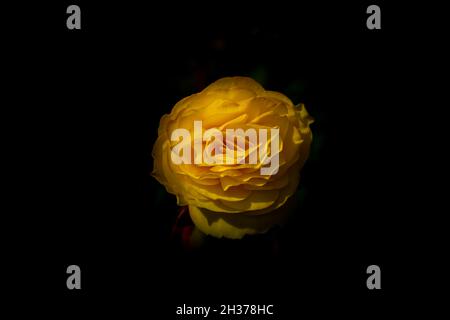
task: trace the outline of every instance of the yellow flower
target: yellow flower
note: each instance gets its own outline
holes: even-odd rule
[[[216,237],[241,238],[246,234],[264,233],[276,224],[281,224],[285,216],[285,203],[297,189],[300,170],[308,156],[312,134],[309,126],[313,121],[302,104],[294,106],[290,99],[280,93],[266,90],[251,78],[241,77],[227,77],[213,83],[199,93],[187,97],[178,102],[169,115],[163,115],[160,121],[157,140],[153,146],[154,169],[152,174],[163,185],[169,193],[176,194],[178,205],[188,205],[191,217],[196,226],[205,233]],[[277,129],[279,142],[275,144],[276,134],[263,141],[259,135],[259,142],[252,147],[249,136],[245,136],[245,147],[240,154],[244,158],[244,162],[229,163],[198,161],[199,152],[194,147],[200,140],[201,156],[211,142],[203,136],[195,138],[194,121],[201,121],[202,132],[214,128],[223,133],[223,137],[227,137],[227,129],[254,129],[259,131]],[[262,174],[261,170],[264,166],[260,152],[258,163],[249,162],[250,153],[257,150],[269,150],[270,157],[277,155],[278,159],[277,167],[272,174]],[[175,163],[172,154],[175,146],[183,144],[188,152],[185,156],[192,154],[196,161]],[[172,134],[181,127],[192,134],[187,141],[174,140]],[[227,139],[220,141],[224,149],[235,150],[235,145],[230,147]],[[239,147],[237,147],[232,160],[239,158]],[[277,146],[278,150],[271,149],[272,145]],[[224,150],[223,160],[228,157]]]

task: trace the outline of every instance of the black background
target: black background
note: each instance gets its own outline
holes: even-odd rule
[[[10,266],[21,275],[12,278],[17,296],[29,295],[36,303],[33,308],[41,308],[59,317],[120,314],[126,317],[175,318],[176,306],[186,304],[204,305],[232,303],[276,304],[277,319],[290,319],[312,313],[318,318],[340,315],[356,318],[387,315],[387,309],[396,314],[411,310],[424,278],[411,276],[421,242],[414,228],[421,203],[416,196],[419,174],[409,155],[417,161],[425,138],[412,120],[418,110],[405,98],[420,89],[410,85],[420,72],[420,24],[407,24],[411,17],[408,7],[377,2],[382,11],[382,30],[366,29],[367,3],[304,2],[292,3],[239,2],[142,4],[127,2],[62,2],[55,4],[33,4],[17,8],[20,17],[10,23],[11,54],[5,61],[14,69],[10,82],[19,126],[11,135],[22,143],[11,143],[18,155],[14,164],[21,166],[12,188],[21,190],[11,214],[20,232],[7,240],[18,246]],[[185,253],[168,238],[177,213],[175,200],[149,175],[152,168],[151,151],[160,118],[180,99],[201,89],[218,78],[236,75],[257,77],[266,89],[284,92],[296,103],[303,102],[313,117],[314,152],[303,170],[301,186],[305,192],[305,200],[293,222],[279,233],[279,252],[274,256],[265,236],[240,242],[221,241],[200,252]],[[382,267],[382,291],[366,289],[366,267],[374,263]],[[82,269],[82,291],[69,291],[66,287],[66,268],[75,263]],[[66,30],[67,5],[78,4],[82,12],[82,30]]]

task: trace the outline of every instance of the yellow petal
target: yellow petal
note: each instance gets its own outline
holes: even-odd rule
[[[272,227],[276,225],[282,225],[287,217],[287,211],[272,212],[268,214],[255,216],[241,213],[235,214],[228,214],[212,213],[207,210],[193,206],[189,206],[190,215],[197,228],[204,233],[219,238],[225,237],[232,239],[241,239],[243,236],[267,232]]]

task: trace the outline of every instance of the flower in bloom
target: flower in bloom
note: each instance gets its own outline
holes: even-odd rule
[[[170,114],[163,115],[160,121],[158,136],[153,148],[154,168],[152,174],[169,192],[175,195],[179,206],[189,206],[189,213],[194,223],[202,232],[216,237],[241,238],[247,234],[263,233],[284,221],[285,213],[285,203],[295,192],[299,183],[300,171],[308,156],[312,137],[310,125],[313,121],[302,103],[295,107],[290,99],[280,93],[266,90],[253,79],[245,77],[227,77],[214,82],[202,91],[182,99],[173,108]],[[268,157],[272,159],[277,158],[277,168],[270,174],[263,174],[261,169],[268,163],[263,161],[261,150],[267,150]],[[202,134],[211,129],[222,133],[221,140],[195,135],[195,123],[201,123]],[[173,149],[182,145],[192,161],[173,162]],[[277,135],[262,139],[260,135],[256,135],[256,140],[245,134],[253,129],[257,132],[274,132],[270,129],[276,129]],[[211,162],[206,160],[205,150],[211,150],[208,146],[214,143],[222,148],[212,150],[214,156],[224,161]],[[181,128],[191,134],[188,141],[174,139],[172,133]],[[230,141],[227,136],[227,129],[233,129],[240,134]],[[259,156],[256,162],[248,160],[255,151]],[[232,142],[239,140],[239,135],[245,143],[239,146]],[[231,156],[236,161],[226,161]],[[271,148],[276,141],[277,149]]]

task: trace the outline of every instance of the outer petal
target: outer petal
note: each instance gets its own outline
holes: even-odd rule
[[[211,213],[204,209],[193,206],[189,206],[190,216],[197,227],[205,234],[220,238],[224,237],[232,239],[240,239],[247,234],[249,235],[268,232],[267,231],[272,227],[277,224],[281,225],[286,217],[286,215],[279,212],[271,211],[273,212],[263,215],[247,215],[243,213],[237,214],[229,214]]]

